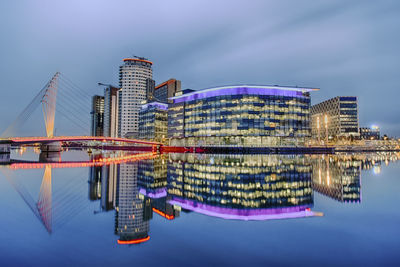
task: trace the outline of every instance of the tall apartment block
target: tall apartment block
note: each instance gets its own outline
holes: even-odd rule
[[[357,105],[357,97],[349,96],[338,96],[333,98],[312,106],[311,108],[312,128],[312,134],[313,138],[325,140],[326,139],[346,138],[359,136],[358,110]]]
[[[103,132],[104,136],[109,137],[117,137],[118,135],[118,93],[120,89],[111,85],[108,85],[104,90],[104,121]]]
[[[174,97],[176,93],[181,91],[181,81],[172,78],[154,87],[154,97],[156,101],[158,101],[166,103],[173,103],[173,101],[168,98]]]
[[[137,57],[139,58],[127,58],[123,59],[124,64],[120,66],[119,76],[120,82],[119,100],[118,121],[118,137],[131,137],[135,138],[138,136],[139,118],[139,112],[142,101],[146,100],[146,79],[152,79],[152,62],[146,59]]]
[[[104,97],[102,96],[94,95],[92,99],[91,123],[91,135],[94,136],[103,136],[103,128],[104,108]]]

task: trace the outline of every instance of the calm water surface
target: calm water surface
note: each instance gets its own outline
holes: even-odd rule
[[[214,266],[218,265],[241,266],[292,265],[400,265],[400,214],[398,206],[400,201],[399,154],[310,155],[230,155],[174,154],[152,156],[139,160],[136,155],[129,155],[124,152],[103,153],[99,152],[73,151],[50,155],[40,155],[31,150],[15,151],[9,157],[0,154],[0,190],[1,200],[0,266],[43,265],[113,265],[125,263],[131,266]]]

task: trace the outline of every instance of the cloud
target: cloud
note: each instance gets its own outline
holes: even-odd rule
[[[154,62],[154,77],[158,83],[172,77],[182,80],[183,87],[199,89],[217,85],[240,83],[294,85],[320,87],[321,91],[313,94],[313,103],[338,95],[359,95],[360,121],[362,125],[376,124],[387,125],[391,135],[400,135],[400,129],[396,128],[400,121],[395,115],[397,103],[399,78],[397,71],[400,66],[398,27],[400,23],[400,3],[396,1],[305,1],[209,1],[76,1],[47,1],[0,2],[0,27],[2,59],[0,66],[0,76],[2,80],[2,97],[0,101],[0,123],[5,126],[12,121],[11,113],[18,113],[55,72],[60,70],[91,94],[101,93],[101,89],[96,85],[98,81],[118,84],[118,68],[122,58],[134,54],[147,57]],[[9,106],[11,100],[16,104]]]

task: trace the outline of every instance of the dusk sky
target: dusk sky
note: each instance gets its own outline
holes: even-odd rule
[[[97,86],[97,82],[118,84],[118,70],[123,58],[135,55],[146,57],[153,62],[153,77],[158,83],[173,77],[182,81],[182,88],[200,89],[219,85],[240,84],[290,85],[318,87],[320,91],[312,93],[312,103],[316,103],[338,95],[353,95],[358,97],[360,126],[380,125],[382,133],[400,137],[399,95],[400,71],[400,0],[366,1],[311,1],[282,0],[278,1],[142,1],[102,0],[92,1],[72,0],[64,1],[33,1],[0,1],[0,44],[1,58],[0,69],[1,87],[0,110],[0,132],[6,128],[53,75],[57,71],[61,72],[90,94],[102,94],[102,88]]]

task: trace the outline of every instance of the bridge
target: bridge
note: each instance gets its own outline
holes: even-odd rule
[[[82,101],[83,97],[82,90],[76,89],[71,81],[64,77],[61,73],[57,72],[52,78],[21,113],[11,125],[4,131],[0,140],[0,146],[16,146],[34,144],[40,144],[42,151],[61,151],[62,147],[65,143],[69,143],[90,144],[94,142],[113,145],[116,144],[150,146],[157,151],[163,144],[151,141],[134,139],[97,136],[54,136],[57,97],[57,93],[68,100],[69,103],[76,103],[80,106],[85,105]],[[41,103],[45,126],[46,136],[42,137],[12,137],[13,133],[21,127],[29,118],[33,112]],[[60,114],[67,118],[72,124],[84,129],[86,125],[90,125],[89,120],[86,121],[82,120],[82,111],[77,108],[74,110],[70,110],[65,106],[60,106]],[[68,93],[68,90],[73,91]],[[85,104],[89,106],[90,103]],[[80,121],[82,124],[78,125]],[[66,88],[62,90],[59,89]]]
[[[86,121],[81,117],[86,113],[78,108],[90,104],[82,102],[82,90],[77,89],[72,82],[57,72],[38,94],[34,98],[9,127],[2,134],[0,140],[0,153],[9,152],[11,147],[19,146],[40,145],[42,153],[38,162],[30,161],[13,160],[9,158],[4,162],[0,163],[0,167],[3,166],[0,170],[15,190],[21,197],[49,233],[52,233],[54,221],[65,221],[66,218],[70,218],[71,212],[76,212],[69,205],[66,197],[70,192],[63,192],[60,197],[65,203],[55,203],[59,210],[63,210],[62,205],[67,212],[63,216],[56,218],[53,213],[55,196],[52,191],[52,168],[72,168],[100,166],[130,162],[156,157],[162,147],[161,143],[144,140],[81,135],[77,136],[55,136],[55,119],[56,111],[69,120],[71,124],[85,130],[85,126],[90,124],[89,119]],[[106,146],[125,147],[133,147],[136,145],[140,148],[146,147],[146,150],[142,149],[141,153],[135,153],[125,154],[114,157],[99,157],[86,161],[61,161],[59,154],[50,152],[61,152],[64,146],[71,146],[72,143],[80,147],[83,143],[88,147],[102,147]],[[38,197],[36,201],[24,186],[6,170],[28,169],[44,169],[43,176]],[[45,136],[27,137],[17,137],[13,136],[22,125],[28,120],[39,105],[41,105],[45,124]],[[60,110],[56,110],[57,94],[59,93],[64,98],[68,100],[67,103],[76,104],[76,109],[68,110],[68,106],[59,105]],[[61,90],[60,84],[75,91]],[[59,156],[58,161],[54,155]],[[42,154],[46,154],[43,159]],[[87,97],[89,101],[91,97]]]

